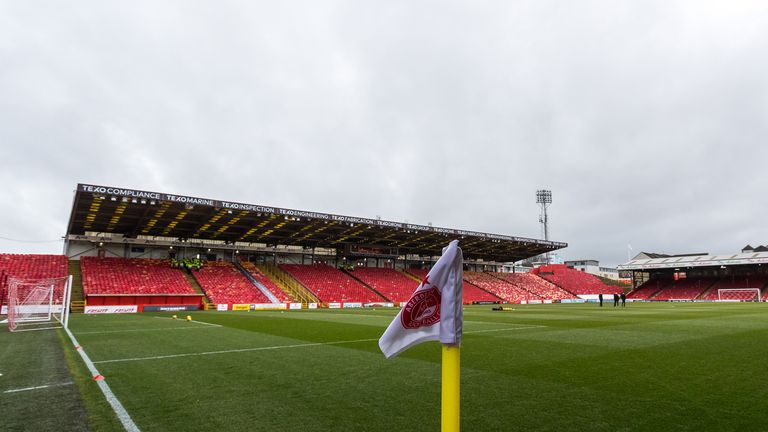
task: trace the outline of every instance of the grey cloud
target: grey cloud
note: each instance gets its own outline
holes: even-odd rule
[[[626,247],[669,253],[692,251],[731,252],[748,243],[766,243],[768,203],[762,200],[768,90],[768,5],[695,1],[633,2],[492,1],[480,2],[393,1],[184,2],[60,5],[53,2],[7,2],[0,5],[0,151],[2,162],[0,200],[9,211],[0,213],[0,236],[27,239],[54,239],[64,234],[73,188],[79,181],[283,206],[535,237],[539,235],[534,190],[544,187],[553,189],[552,237],[570,243],[565,258],[594,258],[612,266],[626,259]],[[1,251],[58,251],[59,245],[0,242]]]

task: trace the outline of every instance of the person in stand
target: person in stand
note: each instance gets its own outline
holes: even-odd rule
[[[603,294],[599,294],[599,302],[601,308],[603,305]]]
[[[620,296],[621,302],[621,306],[624,307],[625,307],[626,301],[626,295],[623,291]]]

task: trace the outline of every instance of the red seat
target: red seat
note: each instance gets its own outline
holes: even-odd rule
[[[281,289],[271,280],[257,268],[255,264],[247,261],[241,261],[241,264],[249,273],[252,276],[264,286],[268,290],[281,302],[294,302],[295,300],[287,293]]]
[[[129,259],[114,257],[81,257],[80,262],[81,266],[83,287],[85,295],[96,294],[139,294],[148,295],[195,294],[194,290],[179,269],[172,268],[167,260],[155,259]]]
[[[206,261],[203,265],[200,270],[193,271],[193,275],[199,283],[210,300],[216,304],[241,304],[270,303],[269,299],[230,262],[216,261]]]
[[[67,257],[63,255],[7,254],[0,254],[0,304],[7,304],[7,287],[8,279],[14,277],[28,279],[40,279],[66,277],[68,274],[68,264]]]
[[[500,302],[502,299],[493,294],[483,290],[472,284],[467,282],[466,273],[465,274],[465,280],[463,281],[462,294],[462,302],[465,304],[470,304],[474,302]],[[423,269],[409,269],[408,272],[422,279],[427,276],[429,270]]]
[[[597,276],[584,272],[573,269],[561,264],[543,266],[535,269],[531,273],[535,274],[551,282],[569,292],[576,295],[613,294],[621,294],[624,290],[620,287],[607,285],[600,280]]]
[[[324,303],[333,303],[355,302],[365,303],[386,301],[381,297],[343,272],[337,269],[324,264],[307,265],[283,264],[278,267],[291,275],[304,286],[311,291]]]

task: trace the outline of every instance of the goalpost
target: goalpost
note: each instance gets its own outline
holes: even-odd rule
[[[736,288],[732,289],[718,289],[718,301],[731,301],[735,302],[742,301],[755,301],[759,302],[762,301],[761,294],[761,290],[758,288]]]
[[[7,315],[8,327],[10,331],[26,331],[52,329],[64,327],[68,327],[69,310],[72,276],[62,278],[32,279],[8,278],[8,306]]]

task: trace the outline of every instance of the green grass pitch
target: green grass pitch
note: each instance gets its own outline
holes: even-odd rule
[[[462,347],[461,422],[465,431],[667,431],[768,430],[768,304],[642,303],[616,309],[593,304],[514,306],[514,311],[494,312],[489,305],[465,308],[465,333]],[[279,312],[192,312],[193,322],[170,319],[171,314],[72,316],[70,328],[142,431],[399,431],[403,430],[438,431],[440,414],[440,347],[436,342],[419,345],[388,361],[377,347],[377,340],[397,311],[393,310],[320,310]],[[66,337],[51,331],[10,334],[2,325],[0,337],[0,430],[50,430],[52,424],[68,426],[60,430],[121,430],[119,424]],[[25,391],[14,390],[49,384],[57,386]]]

